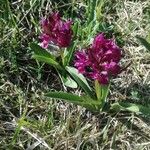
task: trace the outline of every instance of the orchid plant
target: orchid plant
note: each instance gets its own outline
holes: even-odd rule
[[[74,65],[76,68],[67,66],[66,69],[70,74],[75,81],[79,84],[86,94],[84,94],[80,96],[74,94],[62,92],[50,92],[44,95],[51,98],[54,98],[64,100],[86,108],[94,112],[106,111],[109,112],[114,111],[112,112],[125,111],[129,111],[137,113],[146,115],[150,116],[150,111],[148,107],[144,107],[144,106],[126,102],[118,102],[111,104],[110,103],[107,98],[108,96],[111,80],[111,79],[115,77],[125,69],[127,67],[123,68],[120,64],[120,61],[122,56],[121,53],[121,48],[115,43],[114,39],[107,39],[104,34],[105,33],[99,33],[94,39],[92,45],[76,52],[75,55]],[[86,77],[94,82],[94,85],[91,87],[88,83],[86,79]]]
[[[122,57],[121,48],[116,44],[115,39],[108,39],[103,32],[97,34],[91,44],[85,48],[75,51],[76,45],[76,41],[74,38],[79,30],[77,30],[78,26],[79,25],[75,24],[72,29],[72,21],[69,20],[65,21],[61,18],[58,12],[52,13],[49,17],[41,20],[42,33],[40,36],[40,44],[31,43],[31,47],[34,51],[33,58],[53,66],[55,67],[61,77],[62,80],[65,85],[73,88],[77,88],[77,83],[84,91],[82,95],[77,95],[70,93],[59,91],[61,92],[50,92],[45,94],[45,96],[52,98],[64,100],[86,108],[90,110],[95,112],[106,111],[128,111],[150,115],[150,110],[146,107],[130,103],[118,102],[112,104],[108,101],[108,97],[111,80],[123,71],[127,67],[123,67],[119,64]],[[73,60],[74,67],[70,67],[70,64],[73,57],[74,57],[74,62]]]
[[[42,32],[39,38],[41,42],[39,44],[33,43],[30,44],[31,49],[34,51],[33,58],[38,59],[36,60],[41,61],[55,67],[61,78],[61,79],[65,85],[74,88],[78,87],[77,86],[76,82],[73,81],[67,74],[65,67],[68,66],[71,60],[74,49],[76,44],[73,40],[73,31],[75,36],[76,24],[72,30],[72,21],[70,20],[65,21],[61,18],[59,13],[57,12],[55,12],[51,14],[50,13],[49,17],[45,18],[42,19],[40,23],[41,24]],[[74,28],[74,32],[73,30]]]
[[[74,66],[77,68],[71,67],[66,67],[66,69],[74,79],[81,87],[85,92],[87,94],[83,96],[79,96],[71,94],[60,92],[51,92],[47,94],[46,95],[46,96],[63,99],[82,106],[94,111],[98,111],[103,110],[107,103],[107,97],[109,90],[111,77],[112,78],[116,76],[121,72],[121,68],[119,62],[121,58],[121,50],[116,44],[113,39],[107,39],[104,35],[104,33],[99,33],[94,39],[93,44],[88,47],[84,49],[80,50],[78,50],[75,54]],[[89,85],[85,77],[86,77],[93,80],[94,82],[94,86],[92,89]]]

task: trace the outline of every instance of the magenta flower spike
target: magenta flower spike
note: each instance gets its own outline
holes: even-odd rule
[[[88,48],[81,51],[76,51],[78,52],[74,55],[76,56],[75,62],[75,66],[78,70],[81,73],[90,78],[94,80],[98,80],[100,84],[107,85],[109,82],[111,77],[114,76],[115,76],[121,72],[121,68],[119,64],[119,62],[121,58],[121,52],[120,48],[116,45],[113,39],[107,39],[104,35],[104,33],[100,33],[95,37],[92,45]]]
[[[68,47],[70,45],[72,38],[73,32],[71,28],[72,21],[68,20],[67,21],[63,21],[58,12],[54,13],[52,13],[48,18],[44,19],[42,19],[41,23],[42,29],[42,33],[40,37],[41,41],[41,44],[40,44],[43,48],[47,48],[49,44],[50,43],[59,46],[61,48]]]

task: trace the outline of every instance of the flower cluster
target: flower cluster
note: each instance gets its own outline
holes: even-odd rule
[[[40,37],[41,41],[41,44],[40,44],[43,48],[47,48],[49,44],[50,43],[54,44],[62,48],[63,47],[68,47],[70,45],[72,37],[73,32],[71,28],[71,26],[72,22],[70,20],[64,21],[63,21],[58,12],[54,12],[56,13],[52,13],[48,18],[44,19],[42,19],[41,23],[42,29],[42,33]]]
[[[81,51],[77,51],[75,55],[76,56],[75,65],[79,72],[92,79],[100,81],[99,82],[99,83],[104,85],[109,83],[109,79],[113,76],[115,76],[121,72],[121,68],[119,64],[119,62],[121,58],[121,51],[119,47],[115,44],[114,40],[110,39],[107,39],[104,35],[104,33],[99,33],[95,38],[92,45],[86,49],[84,49]]]

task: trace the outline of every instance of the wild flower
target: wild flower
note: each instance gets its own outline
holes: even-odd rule
[[[104,33],[100,33],[95,37],[93,42],[92,45],[87,48],[82,50],[83,51],[77,51],[75,55],[76,57],[74,66],[78,69],[78,71],[89,78],[90,78],[94,80],[98,80],[100,84],[101,84],[105,85],[109,83],[111,77],[115,76],[121,72],[121,68],[119,64],[119,62],[121,58],[121,49],[118,47],[113,39],[107,39],[104,35]]]
[[[69,20],[65,21],[61,18],[59,13],[57,12],[50,14],[50,16],[48,18],[44,19],[42,19],[41,23],[42,29],[42,33],[40,37],[41,40],[41,44],[40,44],[43,48],[47,48],[49,44],[50,43],[59,46],[61,48],[68,47],[70,45],[72,38],[73,32],[71,28],[72,21]]]

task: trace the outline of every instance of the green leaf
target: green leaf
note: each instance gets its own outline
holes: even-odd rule
[[[57,68],[62,70],[63,68],[58,64],[60,63],[56,62],[55,57],[51,55],[48,51],[45,51],[47,50],[42,48],[42,47],[35,43],[30,43],[30,46],[33,51],[34,51],[34,55],[32,56],[33,58],[39,60],[37,61],[41,61],[50,65],[57,67]]]
[[[104,101],[105,103],[107,101],[107,97],[109,92],[110,84],[110,82],[108,85],[104,85],[102,86],[101,84],[102,94],[102,98]]]
[[[146,42],[148,41],[143,38],[138,36],[135,37],[140,41],[140,43],[144,46],[145,46],[146,49],[150,51],[150,43],[148,42]]]
[[[75,50],[76,44],[78,42],[76,42],[72,43],[72,45],[66,50],[68,51],[67,55],[63,58],[65,59],[64,66],[68,66],[72,58],[74,50]]]
[[[98,80],[95,80],[95,87],[96,95],[98,100],[101,101],[102,95],[102,93],[101,88],[102,88],[99,83]]]
[[[41,61],[48,64],[53,66],[61,70],[65,70],[59,65],[58,61],[57,63],[54,59],[48,57],[37,55],[33,55],[33,58],[39,60],[37,61]]]
[[[102,85],[97,81],[99,80],[95,80],[95,89],[97,98],[99,102],[102,106],[102,110],[103,108],[104,107],[107,100],[108,93],[109,91],[109,86],[111,85]]]
[[[125,102],[119,102],[115,103],[111,105],[111,109],[115,111],[128,111],[133,112],[138,114],[142,114],[148,116],[150,116],[150,107],[146,107],[142,105],[136,104]]]
[[[77,19],[73,27],[73,33],[74,37],[76,37],[78,32],[79,24],[79,23]]]
[[[79,73],[77,69],[73,67],[68,67],[67,65],[66,69],[70,74],[72,77],[81,87],[86,93],[87,94],[92,98],[96,99],[95,98],[93,94],[93,92],[88,83],[83,75]]]
[[[33,51],[34,51],[35,55],[37,55],[46,57],[53,58],[54,60],[55,57],[51,55],[48,51],[37,44],[35,43],[30,43],[30,46]]]
[[[45,96],[53,98],[62,99],[66,100],[67,101],[81,102],[83,101],[80,96],[69,93],[61,92],[50,92],[46,94],[45,95]]]
[[[62,77],[62,79],[64,83],[65,86],[72,88],[77,88],[77,84],[71,77],[67,76],[68,77]]]
[[[50,93],[46,93],[45,96],[52,98],[64,100],[70,102],[74,104],[79,105],[93,111],[99,111],[101,106],[100,106],[98,102],[94,100],[89,97],[85,96],[79,96],[74,94],[62,92],[48,92]]]

